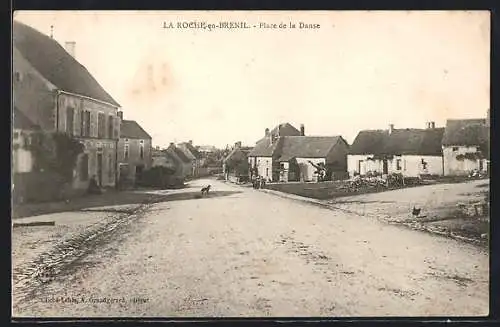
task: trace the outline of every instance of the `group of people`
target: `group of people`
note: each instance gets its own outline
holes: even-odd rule
[[[265,187],[265,179],[263,177],[257,176],[252,180],[252,184],[254,189],[260,189]]]

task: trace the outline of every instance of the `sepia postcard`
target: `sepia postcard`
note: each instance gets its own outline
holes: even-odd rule
[[[483,317],[489,315],[490,162],[490,13],[486,11],[15,11],[13,17],[12,67],[12,318],[177,317]]]

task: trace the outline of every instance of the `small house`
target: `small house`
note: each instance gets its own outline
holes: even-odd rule
[[[387,130],[366,130],[359,132],[350,148],[347,161],[349,175],[352,177],[356,175],[366,175],[370,173],[383,174],[400,173],[406,177],[418,177],[424,175],[443,175],[443,157],[441,143],[443,136],[444,128],[436,128],[434,122],[429,122],[425,129],[405,128],[401,129],[397,129],[391,124]]]
[[[121,121],[120,134],[120,138],[118,142],[118,159],[120,168],[119,171],[121,180],[126,179],[134,183],[135,181],[140,179],[142,172],[151,168],[152,164],[152,154],[151,156],[152,138],[135,120],[123,120],[123,114],[120,110],[119,115]]]
[[[252,147],[243,147],[240,142],[236,142],[233,148],[229,153],[223,160],[223,168],[224,176],[225,180],[236,182],[240,182],[240,181],[248,178],[249,174],[248,155],[252,149]]]
[[[444,136],[442,142],[442,148],[444,159],[444,173],[446,176],[461,175],[466,175],[475,170],[483,172],[489,172],[490,168],[490,155],[489,146],[490,140],[488,119],[448,119],[446,125]]]

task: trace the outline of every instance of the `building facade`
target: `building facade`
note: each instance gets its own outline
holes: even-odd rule
[[[73,175],[72,188],[77,189],[87,189],[91,177],[95,176],[99,185],[112,187],[116,185],[117,152],[120,124],[117,114],[120,106],[99,84],[81,64],[53,39],[21,23],[14,22],[13,31],[13,100],[15,107],[27,117],[45,133],[64,133],[77,140],[84,145],[83,153],[79,154]]]
[[[426,129],[413,129],[407,128],[401,129],[397,129],[391,124],[387,130],[366,130],[359,132],[350,149],[347,162],[350,177],[358,175],[366,175],[372,173],[383,175],[395,173],[399,173],[406,177],[417,177],[425,175],[443,176],[443,156],[441,146],[441,142],[445,128],[436,128],[434,122],[428,122]]]
[[[141,174],[152,167],[152,138],[135,120],[123,120],[123,116],[122,112],[119,112],[119,116],[121,120],[120,137],[118,147],[119,177],[121,181],[125,181],[134,183],[141,178]]]

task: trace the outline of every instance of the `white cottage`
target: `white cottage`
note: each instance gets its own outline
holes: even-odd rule
[[[471,171],[476,170],[484,172],[489,172],[490,167],[489,146],[489,127],[488,120],[484,119],[451,119],[447,121],[442,144],[444,160],[444,174],[448,176],[459,175],[468,175]]]
[[[359,132],[350,149],[347,161],[349,175],[352,177],[356,175],[365,175],[369,173],[387,174],[396,173],[400,173],[406,177],[418,177],[424,175],[442,176],[444,172],[443,157],[441,143],[443,136],[444,128],[436,128],[434,122],[429,122],[425,129],[413,129],[407,128],[401,129],[397,129],[391,124],[387,130],[366,130]]]

